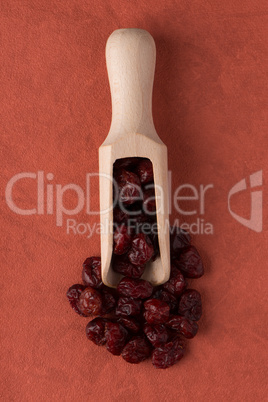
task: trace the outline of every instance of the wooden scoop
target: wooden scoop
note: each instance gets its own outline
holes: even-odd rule
[[[160,255],[154,262],[149,262],[142,277],[157,286],[169,280],[170,270],[170,254],[168,208],[168,183],[167,148],[158,135],[155,129],[152,116],[152,93],[155,65],[155,57],[156,53],[154,40],[147,31],[140,29],[120,29],[113,32],[108,39],[106,47],[106,58],[112,101],[112,120],[110,130],[104,142],[99,149],[99,166],[101,237],[101,249],[102,279],[105,285],[115,287],[123,276],[113,271],[111,265],[111,259],[113,251],[113,185],[112,181],[113,171],[113,163],[118,159],[126,157],[142,157],[149,158],[153,165],[156,199],[157,220]]]

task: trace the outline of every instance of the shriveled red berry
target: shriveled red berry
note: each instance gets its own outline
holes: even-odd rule
[[[179,314],[184,316],[190,320],[194,321],[198,321],[201,317],[202,313],[202,306],[201,297],[200,293],[196,290],[191,289],[187,289],[183,294],[180,299],[179,303],[178,312]]]
[[[130,263],[128,257],[123,255],[124,256],[116,256],[113,258],[112,265],[114,271],[131,278],[140,278],[145,270],[145,266],[136,266]]]
[[[115,179],[118,189],[118,196],[119,202],[127,205],[132,204],[137,201],[142,199],[141,185],[139,177],[135,173],[128,171],[124,169],[120,169],[115,172]],[[116,185],[115,188],[116,190]]]
[[[66,295],[71,306],[75,312],[81,316],[85,316],[83,317],[87,316],[81,312],[78,305],[79,305],[79,299],[81,294],[85,288],[85,286],[79,284],[75,284],[69,288],[66,294]]]
[[[176,297],[167,291],[163,290],[162,287],[154,293],[153,298],[155,298],[165,302],[169,305],[170,309],[170,312],[175,312],[173,311],[177,310],[178,304]]]
[[[148,281],[140,279],[126,278],[125,276],[119,283],[117,287],[117,289],[120,295],[130,297],[141,299],[147,298],[151,296],[153,291],[153,287]]]
[[[113,238],[114,242],[114,246],[113,250],[114,254],[121,255],[127,252],[130,247],[132,238],[130,233],[129,230],[125,224],[120,224],[122,225],[117,226],[114,232]]]
[[[157,368],[161,369],[165,369],[172,366],[184,356],[184,351],[183,347],[179,338],[176,338],[171,341],[154,349],[153,353],[152,354],[152,364]]]
[[[128,254],[129,261],[134,265],[141,266],[147,263],[152,257],[154,253],[154,249],[151,241],[149,237],[144,235],[145,234],[141,233],[133,237],[131,248]]]
[[[189,246],[181,251],[180,255],[178,260],[175,260],[175,263],[185,277],[190,278],[199,278],[204,274],[204,270],[202,261],[200,256],[197,250],[194,246]]]
[[[127,331],[121,324],[112,322],[107,322],[105,328],[106,347],[109,352],[115,355],[120,355],[126,342],[128,333]]]
[[[150,217],[147,217],[146,221],[138,222],[138,220],[134,219],[129,219],[127,223],[128,223],[129,227],[134,235],[138,235],[138,234],[142,233],[146,236],[148,236],[152,243],[152,238],[151,234],[152,230],[152,222],[150,221]]]
[[[105,287],[106,288],[101,290],[102,300],[102,308],[101,315],[104,315],[110,312],[114,309],[116,305],[116,301],[114,296],[112,292],[109,288]]]
[[[182,316],[172,316],[166,323],[167,326],[172,329],[175,330],[181,334],[186,338],[190,339],[194,337],[197,333],[198,329],[198,324],[194,321],[192,321]]]
[[[172,258],[178,258],[181,252],[185,247],[189,246],[191,241],[191,237],[189,233],[179,227],[174,226],[170,228],[170,250]]]
[[[160,300],[156,299],[148,299],[144,304],[145,311],[144,313],[144,317],[146,321],[150,324],[159,324],[163,323],[167,321],[169,317],[170,308],[168,304]]]
[[[141,310],[142,303],[142,299],[134,299],[130,297],[120,297],[116,308],[116,315],[121,316],[132,316],[139,315]]]
[[[128,330],[134,333],[138,333],[140,329],[141,325],[139,321],[136,319],[132,317],[118,317],[120,318],[116,321],[121,324]]]
[[[164,284],[163,285],[163,289],[176,296],[177,297],[182,294],[187,285],[187,283],[182,273],[173,265],[171,269],[170,279]]]
[[[128,217],[128,216],[127,212],[123,211],[119,206],[116,206],[113,210],[113,219],[114,223],[122,223],[127,221]]]
[[[151,348],[149,344],[143,337],[139,336],[135,336],[126,344],[122,352],[122,355],[123,359],[127,361],[128,363],[137,364],[145,360],[150,356],[151,352]]]
[[[106,341],[105,334],[105,326],[107,322],[107,320],[103,318],[99,317],[97,317],[89,322],[86,327],[86,335],[88,339],[92,341],[97,345],[104,345]]]
[[[152,163],[149,159],[145,159],[140,160],[137,166],[136,171],[139,177],[142,184],[145,184],[153,181],[153,167]]]
[[[101,314],[102,310],[102,300],[101,295],[96,289],[89,287],[87,287],[81,294],[79,300],[78,306],[81,312],[87,316],[96,315],[97,315]]]
[[[143,191],[143,209],[145,213],[149,215],[153,213],[155,213],[156,209],[155,193],[154,189],[148,189]]]
[[[99,257],[90,257],[85,260],[83,264],[82,277],[83,283],[87,286],[89,286],[95,288],[100,288],[102,284],[101,271],[101,258]]]
[[[117,169],[123,168],[127,170],[131,170],[140,162],[141,158],[135,157],[125,157],[127,158],[123,158],[117,159],[114,163],[114,167],[115,171]]]
[[[136,226],[140,227],[140,225],[146,222],[148,222],[149,219],[148,216],[143,213],[141,207],[139,207],[137,211],[135,210],[133,210],[129,211],[129,214],[127,222],[130,227],[132,226],[133,229],[135,229],[135,225],[138,225]]]
[[[154,347],[158,347],[163,344],[165,344],[168,340],[169,335],[165,325],[161,324],[153,325],[146,323],[143,328],[144,332],[148,339]]]

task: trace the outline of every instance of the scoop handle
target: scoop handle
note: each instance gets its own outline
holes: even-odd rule
[[[119,29],[113,32],[108,39],[106,46],[106,61],[110,86],[112,101],[112,119],[109,137],[113,137],[124,135],[128,133],[140,133],[148,136],[155,137],[156,133],[154,126],[152,115],[152,94],[155,66],[156,51],[154,39],[147,31],[140,29],[134,29]]]

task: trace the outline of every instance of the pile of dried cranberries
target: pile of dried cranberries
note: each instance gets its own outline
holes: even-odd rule
[[[115,206],[114,211],[114,244],[112,266],[115,271],[124,275],[115,290],[103,285],[101,277],[101,257],[88,257],[83,264],[82,277],[83,284],[75,284],[68,289],[67,297],[74,311],[83,317],[95,317],[86,326],[86,336],[97,345],[105,345],[108,351],[115,355],[121,355],[128,363],[140,363],[151,356],[153,365],[157,368],[167,368],[173,365],[183,357],[185,345],[184,338],[194,338],[198,330],[197,321],[201,318],[202,310],[201,297],[198,291],[187,288],[187,278],[200,278],[204,273],[202,261],[196,248],[190,244],[191,239],[189,234],[177,226],[170,229],[171,272],[169,280],[163,285],[155,287],[141,278],[148,262],[154,260],[159,254],[157,236],[152,163],[147,158],[125,158],[115,162],[114,167],[115,186],[114,191]]]

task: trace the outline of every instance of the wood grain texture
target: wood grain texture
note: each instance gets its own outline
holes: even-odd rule
[[[110,130],[107,137],[99,150],[100,194],[100,214],[101,224],[104,229],[101,234],[101,245],[102,279],[107,286],[115,287],[123,276],[113,271],[111,264],[113,245],[113,233],[108,229],[113,220],[113,183],[111,179],[113,174],[113,163],[118,159],[125,157],[142,157],[149,158],[153,164],[156,201],[158,236],[160,255],[156,260],[147,264],[142,279],[146,279],[154,285],[160,285],[168,280],[170,273],[170,266],[168,200],[168,174],[167,149],[156,132],[153,121],[152,112],[152,94],[155,66],[156,53],[154,40],[147,31],[139,29],[121,29],[113,32],[108,39],[106,46],[106,59],[112,99],[112,120]]]

